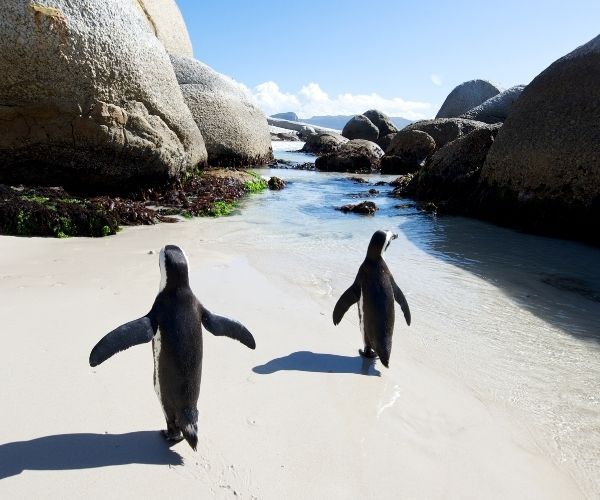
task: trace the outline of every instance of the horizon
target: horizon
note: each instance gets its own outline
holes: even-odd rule
[[[447,95],[460,83],[474,79],[489,80],[505,88],[528,83],[553,62],[599,34],[595,19],[600,18],[600,2],[581,0],[567,4],[556,0],[523,3],[511,0],[501,6],[468,2],[433,6],[384,0],[375,7],[366,9],[361,1],[306,2],[303,6],[280,4],[272,0],[249,3],[238,0],[201,3],[190,0],[177,0],[193,44],[195,57],[247,87],[266,115],[290,111],[303,118],[320,115],[355,115],[372,108],[379,109],[389,115],[413,120],[434,117]]]

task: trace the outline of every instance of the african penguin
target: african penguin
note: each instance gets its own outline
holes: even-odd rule
[[[160,252],[159,262],[161,274],[160,290],[149,313],[141,318],[122,325],[102,338],[91,351],[89,361],[92,367],[97,366],[115,354],[132,346],[152,341],[154,354],[154,386],[165,416],[167,427],[163,434],[167,440],[177,442],[185,439],[195,451],[197,446],[197,424],[198,416],[197,403],[200,387],[203,349],[202,338],[202,325],[215,336],[227,336],[237,340],[251,349],[255,349],[255,341],[251,333],[239,322],[212,314],[197,299],[189,286],[188,273],[188,261],[183,251],[178,246],[166,245]]]
[[[396,283],[384,259],[384,254],[393,239],[398,237],[390,231],[377,230],[373,235],[368,248],[366,257],[360,267],[354,282],[342,295],[336,304],[333,313],[333,321],[335,325],[339,324],[344,315],[351,305],[358,302],[359,319],[364,342],[364,350],[358,350],[361,355],[368,358],[374,358],[378,355],[385,368],[389,366],[395,317],[394,310],[394,301],[398,302],[404,314],[407,324],[411,324],[411,317],[408,304],[402,292]]]

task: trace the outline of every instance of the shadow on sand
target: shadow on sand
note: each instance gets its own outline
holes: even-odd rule
[[[379,376],[382,374],[375,368],[373,360],[365,359],[360,356],[346,356],[322,353],[315,353],[308,351],[298,351],[283,357],[273,359],[265,364],[253,368],[253,372],[264,375],[274,373],[280,371],[299,371],[321,373],[334,373],[357,374],[375,376]]]
[[[142,431],[123,434],[96,434],[86,433],[53,435],[20,442],[14,442],[0,445],[0,480],[20,473],[25,470],[72,470],[131,464],[181,465],[183,463],[180,455],[170,449],[158,431]]]

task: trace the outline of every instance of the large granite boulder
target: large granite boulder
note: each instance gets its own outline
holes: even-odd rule
[[[318,155],[333,153],[339,151],[344,144],[348,142],[348,139],[338,134],[331,132],[314,133],[307,137],[305,144],[302,149],[302,151]]]
[[[417,130],[428,133],[434,140],[438,150],[450,142],[469,133],[478,128],[485,127],[486,123],[460,118],[443,118],[431,120],[422,120],[409,125],[400,131],[402,132],[413,130]]]
[[[488,81],[479,79],[475,79],[461,84],[454,88],[447,97],[437,114],[435,118],[449,118],[458,117],[463,114],[501,92],[502,88]]]
[[[397,132],[398,128],[394,125],[388,116],[381,111],[372,109],[367,111],[362,114],[365,116],[378,128],[379,132],[379,137],[381,137]]]
[[[181,56],[193,57],[193,53],[191,41],[184,21],[178,6],[174,0],[132,0],[132,3],[142,12],[154,34],[163,44],[168,53]]]
[[[315,166],[318,170],[340,172],[366,173],[370,173],[379,169],[380,165],[380,160],[384,153],[378,145],[370,141],[358,139],[347,141],[337,152],[328,154],[321,156],[316,159]]]
[[[514,103],[519,97],[526,85],[516,85],[498,94],[460,116],[463,118],[470,119],[488,123],[496,123],[505,121]]]
[[[515,103],[488,155],[481,174],[482,183],[487,187],[487,195],[483,205],[487,213],[496,213],[500,210],[509,217],[515,218],[524,228],[587,239],[600,243],[600,35],[552,64],[529,84]]]
[[[342,131],[342,135],[350,140],[355,139],[361,139],[376,142],[379,136],[379,129],[372,123],[370,119],[363,115],[356,115],[347,122]]]
[[[205,64],[192,58],[175,56],[171,55],[171,60],[185,100],[204,138],[208,155],[208,161],[211,166],[231,167],[262,164],[272,160],[272,152],[269,128],[266,117],[254,103],[243,87],[233,80],[215,71]]]
[[[203,138],[183,98],[167,53],[148,25],[147,21],[133,2],[116,0],[88,0],[85,7],[68,0],[54,0],[51,7],[15,0],[5,0],[0,18],[0,173],[0,182],[58,184],[95,191],[107,189],[121,189],[167,180],[207,160]]]
[[[431,201],[459,204],[458,209],[467,208],[471,203],[471,199],[477,189],[480,173],[489,150],[493,143],[501,124],[494,124],[479,128],[447,144],[436,152],[419,173],[417,177],[416,198]]]
[[[433,154],[436,149],[436,144],[434,139],[427,133],[419,130],[408,130],[404,129],[396,134],[395,134],[391,144],[381,162],[381,173],[401,175],[416,172],[428,158]]]

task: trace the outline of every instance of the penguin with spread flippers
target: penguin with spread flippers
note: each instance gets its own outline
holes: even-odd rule
[[[202,326],[215,336],[227,336],[237,340],[251,349],[255,349],[255,341],[251,333],[239,322],[210,313],[197,299],[189,286],[188,273],[188,261],[183,251],[177,246],[167,245],[160,252],[159,260],[161,275],[160,290],[149,313],[143,317],[125,324],[112,331],[99,341],[90,353],[89,362],[92,367],[97,366],[115,354],[132,346],[152,341],[154,356],[154,386],[166,419],[167,429],[163,433],[167,440],[175,442],[185,439],[195,451],[197,446],[197,424],[198,416],[197,403],[200,387],[203,349],[202,336]]]
[[[359,321],[364,342],[364,349],[358,351],[362,356],[368,358],[374,358],[378,356],[385,367],[389,367],[389,359],[391,354],[392,340],[395,318],[394,301],[400,305],[408,326],[411,322],[411,316],[408,304],[404,295],[396,283],[384,259],[384,254],[393,239],[398,237],[390,231],[377,230],[372,236],[365,259],[359,269],[354,282],[342,295],[336,304],[333,313],[333,321],[335,325],[339,324],[344,315],[351,305],[358,302]]]

